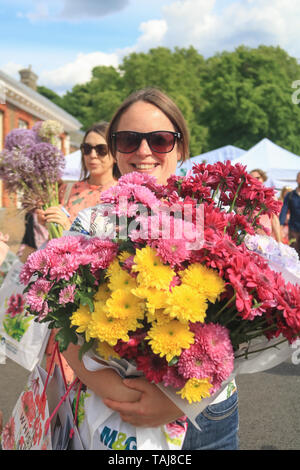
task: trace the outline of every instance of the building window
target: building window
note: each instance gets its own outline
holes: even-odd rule
[[[18,119],[18,128],[27,129],[29,128],[28,122],[27,122],[22,119]]]

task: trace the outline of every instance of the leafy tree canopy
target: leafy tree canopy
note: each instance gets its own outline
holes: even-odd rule
[[[39,87],[38,91],[77,118],[83,125],[83,129],[87,129],[90,125],[101,120],[109,121],[120,103],[134,90],[150,86],[158,87],[171,96],[181,109],[187,121],[190,131],[192,156],[227,145],[233,145],[246,149],[251,147],[264,137],[293,152],[300,155],[300,107],[292,102],[293,82],[300,79],[300,65],[280,47],[261,46],[255,49],[241,46],[232,52],[221,52],[205,60],[193,47],[185,49],[177,48],[173,50],[162,47],[152,49],[147,53],[133,53],[124,58],[118,70],[111,66],[98,66],[93,69],[91,80],[84,84],[75,86],[62,97],[45,87]]]

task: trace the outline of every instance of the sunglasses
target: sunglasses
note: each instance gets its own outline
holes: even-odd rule
[[[143,133],[131,131],[120,131],[112,133],[112,137],[115,145],[115,149],[121,153],[131,153],[137,150],[140,146],[142,140],[145,138],[149,146],[152,151],[158,153],[168,153],[172,151],[174,147],[176,140],[181,138],[181,134],[179,132],[163,131],[156,131],[147,133]]]
[[[99,157],[103,157],[107,155],[108,151],[108,148],[106,144],[98,144],[94,146],[88,143],[82,143],[80,147],[84,155],[90,155],[93,149],[97,152],[96,153]]]

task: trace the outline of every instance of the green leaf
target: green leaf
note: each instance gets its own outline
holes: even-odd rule
[[[93,299],[84,293],[80,292],[78,292],[78,295],[80,299],[80,301],[83,306],[88,305],[90,309],[91,312],[95,311],[94,310],[94,306]]]
[[[171,366],[169,367],[176,365],[178,363],[179,359],[179,357],[178,356],[174,356],[171,360],[171,361],[168,362],[168,366]]]
[[[79,359],[82,360],[82,356],[90,349],[92,348],[95,342],[95,339],[93,339],[88,342],[85,342],[81,347],[79,351]]]
[[[64,327],[59,330],[55,337],[56,341],[58,341],[59,345],[59,349],[61,353],[62,352],[67,349],[70,343],[77,344],[78,340],[77,334],[76,333],[75,328],[70,328]]]

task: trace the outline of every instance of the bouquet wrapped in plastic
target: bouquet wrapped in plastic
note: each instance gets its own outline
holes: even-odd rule
[[[197,403],[216,394],[234,373],[236,357],[246,359],[257,338],[264,338],[267,347],[274,347],[274,341],[292,343],[300,336],[300,285],[287,282],[280,273],[271,269],[266,258],[246,246],[245,236],[254,235],[261,214],[276,212],[278,207],[272,190],[263,186],[246,173],[244,166],[227,164],[197,165],[192,176],[170,178],[166,186],[158,185],[153,177],[132,173],[121,178],[118,184],[102,194],[102,203],[94,220],[105,220],[99,233],[96,229],[95,237],[70,234],[62,239],[50,241],[45,249],[31,255],[22,271],[22,282],[28,285],[27,301],[29,312],[59,331],[56,337],[63,351],[70,342],[82,344],[81,355],[91,348],[103,359],[122,358],[133,364],[148,380],[169,388],[189,403]]]

